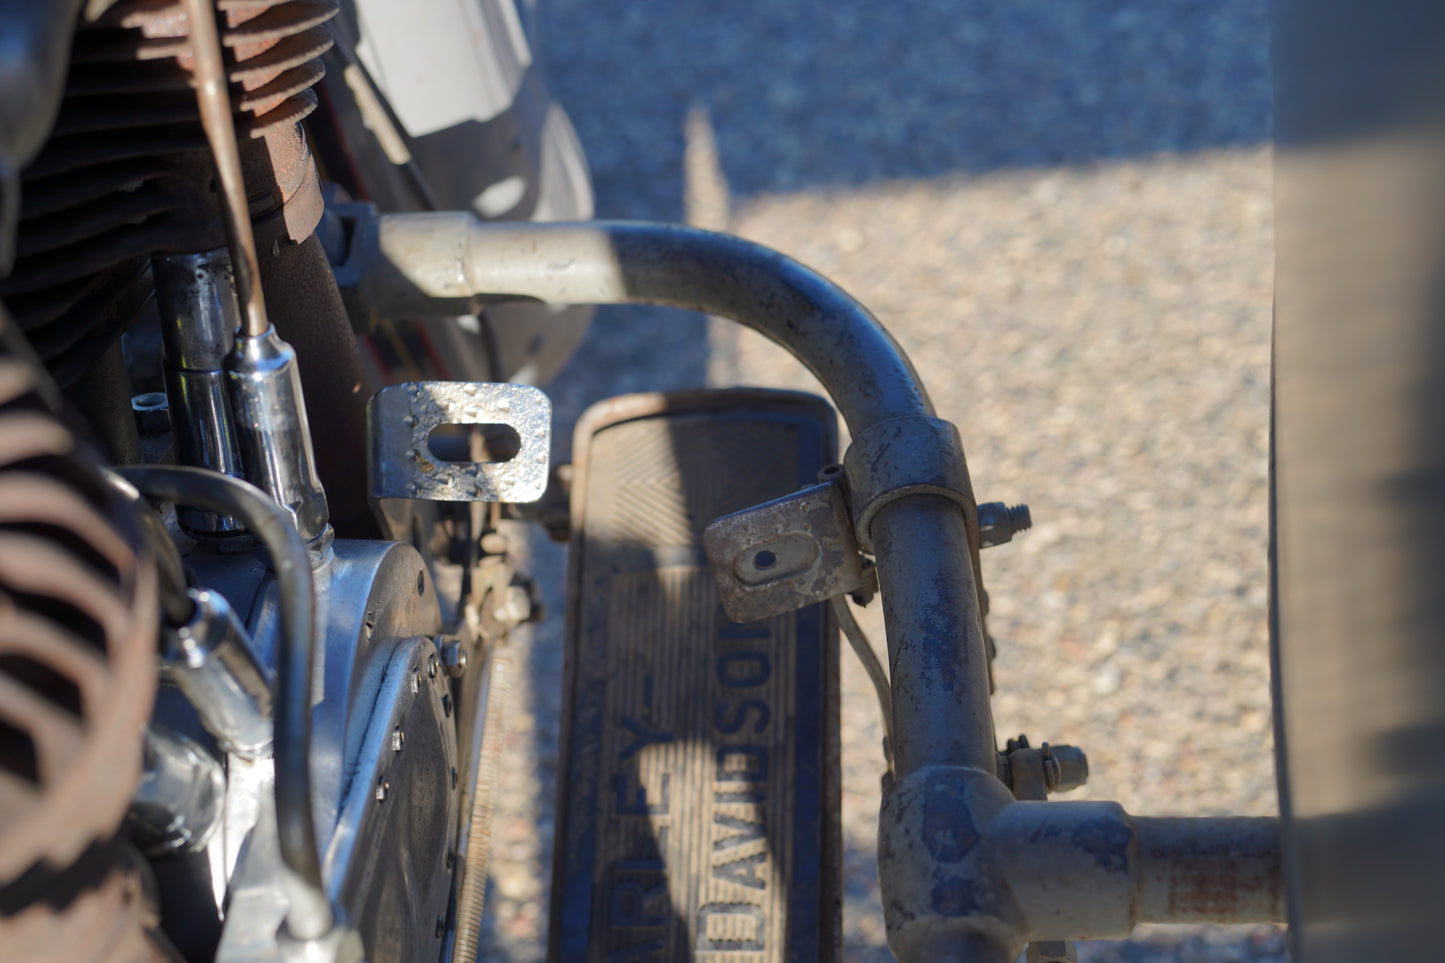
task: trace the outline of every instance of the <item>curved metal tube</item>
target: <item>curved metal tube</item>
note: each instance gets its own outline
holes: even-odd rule
[[[508,300],[536,300],[559,304],[654,303],[702,311],[736,320],[784,346],[809,368],[827,388],[854,434],[879,421],[906,415],[933,415],[933,408],[906,354],[867,309],[828,279],[775,250],[736,237],[677,226],[639,222],[592,222],[575,224],[485,223],[468,214],[437,213],[381,216],[376,239],[382,257],[368,264],[365,297],[382,312],[436,314],[439,301],[454,301],[458,307]]]
[[[907,356],[871,313],[834,283],[781,253],[739,238],[671,225],[618,222],[569,224],[485,223],[465,213],[383,215],[373,241],[377,245],[359,294],[368,305],[384,314],[435,314],[446,305],[461,311],[487,301],[531,299],[560,304],[655,303],[723,315],[762,333],[790,351],[824,384],[855,437],[871,426],[893,418],[934,415],[932,406]],[[995,751],[988,689],[987,656],[962,510],[939,496],[914,496],[882,507],[870,526],[879,568],[893,684],[894,757],[900,774],[925,765],[969,766],[993,774]]]
[[[146,540],[155,548],[161,606],[168,623],[173,626],[184,625],[195,616],[196,606],[188,591],[188,581],[180,555],[170,534],[159,516],[150,505],[144,504],[142,495],[131,483],[112,470],[102,468],[102,474],[110,487],[128,501],[136,505],[136,514],[145,530]]]
[[[304,940],[320,938],[332,928],[333,916],[323,882],[312,807],[310,770],[311,702],[315,629],[315,595],[309,554],[288,513],[262,491],[241,480],[200,468],[147,466],[117,468],[116,472],[144,495],[235,517],[268,549],[276,576],[279,600],[278,674],[274,724],[275,802],[281,855],[287,871],[289,906],[286,926],[293,937]]]

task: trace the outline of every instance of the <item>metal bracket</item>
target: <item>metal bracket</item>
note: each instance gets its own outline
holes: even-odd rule
[[[918,494],[937,494],[953,500],[963,509],[972,545],[977,543],[978,522],[977,511],[958,430],[952,423],[936,418],[909,416],[882,421],[856,436],[844,456],[853,515],[853,528],[859,545],[865,552],[873,553],[870,527],[874,516],[884,506],[903,497]]]
[[[383,388],[372,398],[368,410],[370,426],[368,447],[371,495],[378,499],[411,499],[448,502],[534,502],[540,500],[547,486],[550,459],[551,403],[538,388],[513,384],[454,382],[417,382]],[[520,448],[509,460],[492,462],[455,462],[442,460],[432,453],[428,439],[437,426],[446,425],[504,425],[517,432]]]
[[[852,529],[848,506],[839,482],[830,481],[713,521],[704,531],[703,543],[726,614],[735,621],[748,622],[786,613],[870,586],[876,578],[873,568],[864,566]]]

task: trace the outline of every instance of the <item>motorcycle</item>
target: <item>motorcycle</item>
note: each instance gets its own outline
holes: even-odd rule
[[[829,280],[781,254],[735,237],[668,225],[593,221],[585,160],[530,51],[527,25],[512,0],[396,5],[367,0],[79,0],[0,6],[6,44],[0,210],[4,350],[0,382],[0,932],[17,959],[475,960],[509,680],[508,634],[540,615],[536,591],[514,560],[509,525],[536,525],[569,544],[567,666],[548,956],[553,959],[836,959],[840,914],[838,634],[868,669],[887,725],[878,860],[890,946],[900,959],[1074,960],[1073,940],[1127,935],[1138,922],[1284,922],[1288,901],[1299,947],[1322,960],[1389,920],[1396,947],[1428,947],[1429,913],[1408,901],[1341,908],[1349,873],[1311,871],[1329,853],[1357,859],[1385,834],[1374,798],[1310,809],[1352,783],[1301,766],[1298,745],[1335,716],[1302,687],[1313,673],[1296,627],[1317,624],[1310,580],[1330,579],[1299,506],[1340,507],[1303,477],[1334,477],[1315,407],[1322,384],[1370,391],[1309,351],[1296,301],[1280,301],[1281,530],[1277,683],[1284,818],[1138,817],[1109,802],[1048,800],[1085,782],[1089,764],[1076,747],[994,739],[983,553],[1030,527],[1026,507],[976,501],[958,428],[938,418],[909,359],[870,313]],[[547,381],[579,341],[592,304],[665,303],[735,320],[782,344],[815,374],[831,398],[756,388],[629,396],[594,405],[577,425],[571,465],[555,465]],[[852,616],[847,600],[883,608],[887,672]],[[1423,844],[1396,877],[1427,882],[1435,830],[1413,823]],[[1282,131],[1318,137],[1298,94],[1282,97]],[[1428,813],[1434,785],[1415,770],[1409,813]],[[1396,728],[1439,715],[1428,696]],[[1309,72],[1306,42],[1284,61]],[[838,454],[838,414],[852,441]]]

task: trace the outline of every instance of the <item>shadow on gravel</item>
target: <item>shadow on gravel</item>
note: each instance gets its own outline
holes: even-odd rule
[[[1046,165],[1265,142],[1270,136],[1269,4],[1264,0],[1105,0],[1065,4],[1050,0],[926,0],[905,4],[852,0],[541,0],[542,30],[554,92],[571,113],[598,177],[598,215],[681,219],[683,118],[694,100],[709,110],[716,129],[723,170],[735,195],[750,195]]]

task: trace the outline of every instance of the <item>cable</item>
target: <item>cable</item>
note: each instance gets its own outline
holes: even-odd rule
[[[287,926],[293,937],[304,940],[319,938],[330,930],[334,920],[323,882],[311,800],[310,758],[312,681],[315,643],[314,587],[308,551],[288,512],[258,488],[236,478],[199,468],[146,466],[117,468],[117,472],[145,496],[233,516],[268,549],[276,576],[279,597],[278,690],[275,702],[275,801],[279,841],[290,892]]]

